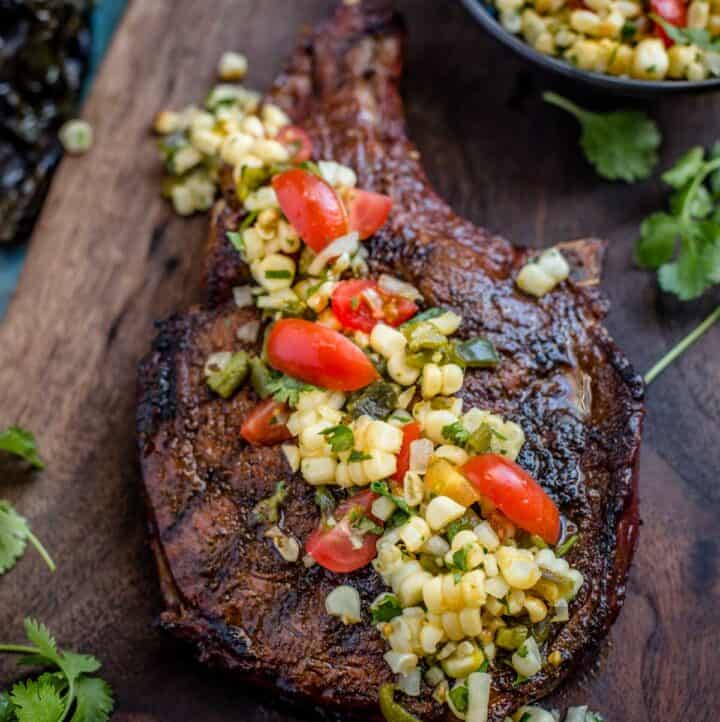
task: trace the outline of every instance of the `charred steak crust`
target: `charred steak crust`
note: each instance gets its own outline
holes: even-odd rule
[[[364,6],[344,7],[302,44],[269,95],[312,134],[318,158],[331,158],[355,167],[362,187],[390,194],[396,202],[389,223],[370,241],[371,273],[390,272],[417,285],[430,305],[443,305],[464,315],[463,334],[484,334],[494,342],[503,360],[497,370],[468,372],[462,395],[466,404],[489,408],[522,424],[527,440],[518,462],[540,480],[580,535],[568,558],[587,580],[571,607],[569,622],[553,627],[547,651],[560,651],[563,661],[516,687],[511,670],[494,669],[490,721],[498,722],[525,702],[544,696],[562,681],[606,634],[621,607],[638,528],[636,476],[643,417],[643,383],[601,325],[608,304],[595,287],[570,282],[537,301],[517,292],[514,279],[530,252],[457,217],[432,190],[405,133],[402,106],[396,86],[401,76],[402,28],[396,16]],[[276,685],[293,698],[347,714],[376,718],[377,687],[392,676],[382,658],[386,645],[368,621],[347,627],[324,613],[324,596],[339,583],[348,582],[359,589],[365,608],[383,586],[371,568],[345,576],[282,561],[253,518],[253,506],[273,492],[277,480],[286,479],[290,492],[279,526],[302,542],[319,521],[311,487],[291,472],[279,448],[249,448],[237,433],[247,412],[257,401],[247,388],[227,402],[212,395],[203,380],[203,365],[210,352],[237,347],[236,330],[257,317],[252,309],[237,309],[230,300],[232,287],[247,280],[248,271],[224,236],[243,216],[231,193],[214,210],[207,250],[208,309],[194,308],[161,324],[151,352],[140,366],[138,418],[139,445],[153,540],[166,607],[161,620],[169,630],[195,644],[201,660],[221,665],[257,682]],[[448,715],[424,690],[422,698],[402,700],[406,707],[428,722]],[[596,241],[580,242],[576,254],[588,273],[599,250]]]

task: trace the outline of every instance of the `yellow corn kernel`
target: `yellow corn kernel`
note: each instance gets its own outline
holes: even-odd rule
[[[720,34],[720,14],[712,14],[709,18],[707,28],[711,35],[711,36],[715,37]]]
[[[441,613],[443,609],[443,577],[437,576],[426,581],[423,587],[423,600],[429,612],[434,613]]]
[[[393,454],[397,454],[402,446],[403,436],[403,431],[390,424],[379,420],[373,420],[368,425],[365,431],[364,445],[369,450],[375,450],[388,452]]]
[[[534,7],[537,12],[542,15],[554,15],[562,9],[565,3],[565,0],[534,0]]]
[[[426,363],[422,369],[421,392],[424,399],[429,399],[441,393],[443,386],[443,374],[440,367],[436,364],[432,363]]]
[[[462,516],[465,512],[466,507],[457,503],[452,499],[446,496],[437,496],[432,499],[427,506],[425,513],[426,520],[433,532],[441,529]],[[390,473],[385,476],[390,476]]]
[[[312,457],[302,459],[301,464],[301,471],[304,479],[312,485],[318,485],[332,483],[335,481],[335,476],[337,463],[335,459],[331,457]]]
[[[708,23],[710,12],[710,3],[704,0],[694,0],[688,5],[687,23],[687,27],[701,29],[705,28]]]
[[[423,518],[419,516],[413,516],[402,528],[400,532],[400,538],[405,544],[408,551],[413,552],[417,552],[425,543],[431,536],[429,527]]]
[[[570,24],[572,28],[578,32],[588,35],[593,36],[599,35],[600,22],[600,18],[597,13],[587,10],[578,9],[571,12],[570,17]]]
[[[229,81],[235,81],[242,80],[246,75],[248,68],[248,61],[245,55],[235,52],[225,52],[221,57],[218,66],[218,75],[222,80]]]
[[[495,555],[504,579],[514,588],[524,590],[532,587],[540,580],[541,572],[530,551],[507,546],[503,546],[496,551]]]
[[[555,54],[555,41],[553,36],[549,31],[545,31],[537,37],[534,45],[535,49],[544,54],[551,55]]]
[[[548,662],[552,665],[558,667],[562,662],[562,655],[559,650],[555,650],[548,655]]]
[[[689,66],[695,59],[698,50],[692,46],[674,44],[668,51],[669,64],[668,69],[668,76],[675,79],[681,79],[685,78]]]
[[[536,623],[540,622],[546,618],[548,611],[546,604],[542,600],[537,597],[526,595],[525,598],[524,605],[532,623]]]
[[[386,358],[390,358],[396,354],[403,352],[407,344],[407,340],[403,334],[395,329],[383,323],[378,323],[374,327],[370,335],[370,344],[372,348]]]
[[[469,459],[469,455],[465,450],[458,446],[445,444],[438,447],[433,451],[433,459],[443,459],[447,461],[451,464],[457,466],[464,464]]]
[[[454,574],[447,574],[442,577],[443,606],[445,610],[456,611],[464,607],[461,586],[455,582]]]
[[[577,41],[577,35],[566,26],[562,26],[556,31],[555,38],[555,45],[560,48],[567,48]]]
[[[403,386],[409,386],[415,383],[421,371],[407,364],[405,354],[402,350],[393,354],[389,359],[387,365],[387,370],[392,379]]]
[[[482,630],[482,621],[479,609],[474,609],[469,608],[461,610],[458,615],[461,627],[466,636],[474,637],[480,634]]]
[[[447,638],[444,629],[440,626],[436,626],[431,624],[427,624],[422,627],[420,634],[420,643],[424,653],[429,655],[435,653],[438,645]]]
[[[450,396],[460,390],[462,386],[464,377],[462,369],[457,364],[447,364],[441,367],[442,379],[442,394],[446,396]]]
[[[424,584],[431,575],[423,570],[420,570],[404,579],[397,590],[398,599],[403,607],[413,606],[422,602]]]
[[[657,38],[646,38],[638,43],[634,51],[633,63],[631,69],[631,74],[634,78],[650,80],[661,80],[666,76],[669,64],[668,55],[661,39]]]
[[[625,23],[625,18],[618,10],[614,10],[602,19],[598,28],[598,35],[607,38],[617,38],[620,34],[622,28]]]
[[[446,635],[452,641],[458,641],[463,639],[465,635],[461,626],[458,613],[453,611],[445,612],[441,615],[442,625]]]
[[[629,74],[633,58],[633,48],[626,44],[619,44],[616,48],[614,52],[611,56],[606,70],[611,74],[617,76],[625,75]]]
[[[458,420],[457,416],[448,410],[442,409],[436,410],[429,410],[424,416],[422,423],[425,435],[437,444],[443,444],[446,440],[443,431],[444,427],[454,424]]]
[[[526,9],[522,14],[522,27],[523,35],[530,44],[533,45],[541,33],[546,30],[545,22],[534,10]]]
[[[706,67],[700,62],[695,61],[688,66],[687,71],[687,76],[688,80],[695,81],[700,81],[706,79],[708,76],[708,72]]]
[[[543,579],[539,580],[533,588],[533,591],[554,606],[561,598],[561,595],[559,587],[556,583]]]
[[[153,129],[156,133],[164,135],[171,133],[180,129],[181,125],[181,117],[179,113],[167,110],[162,110],[155,115],[153,122]]]
[[[616,9],[627,19],[633,19],[637,17],[641,14],[642,8],[640,4],[631,0],[617,0],[613,4]]]
[[[464,603],[467,608],[478,608],[484,604],[486,600],[485,583],[485,574],[480,570],[476,569],[463,575],[459,585],[461,589]]]
[[[383,451],[373,451],[371,454],[372,458],[362,462],[364,473],[368,481],[366,483],[377,481],[387,478],[393,475],[397,468],[397,460],[394,454]]]
[[[584,4],[592,11],[596,12],[600,15],[604,15],[610,12],[612,8],[611,0],[585,0]]]

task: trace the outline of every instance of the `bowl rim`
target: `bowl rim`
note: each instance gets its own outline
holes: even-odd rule
[[[714,78],[702,81],[673,80],[663,81],[647,81],[614,76],[578,68],[558,58],[541,53],[519,37],[502,27],[497,19],[491,15],[483,0],[461,0],[464,6],[487,31],[499,41],[512,49],[527,60],[546,69],[578,81],[613,91],[630,95],[650,95],[705,92],[720,87],[720,78]]]

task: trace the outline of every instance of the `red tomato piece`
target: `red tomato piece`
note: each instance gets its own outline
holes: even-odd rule
[[[263,401],[254,408],[244,422],[240,431],[241,436],[252,445],[272,445],[293,438],[286,425],[289,414],[288,408],[285,404],[270,398]]]
[[[365,533],[362,537],[362,545],[358,548],[354,547],[352,534],[351,519],[353,512],[360,512],[370,517],[376,523],[383,524],[370,515],[370,508],[377,495],[368,490],[355,495],[338,506],[334,514],[337,523],[331,527],[323,525],[311,533],[306,542],[306,551],[323,567],[337,573],[351,572],[366,566],[376,555],[377,534]]]
[[[379,378],[378,372],[362,350],[341,333],[320,324],[300,319],[282,319],[273,325],[268,336],[267,353],[271,366],[293,377],[314,385],[333,390],[351,391],[363,388]]]
[[[421,438],[421,425],[417,422],[411,422],[402,427],[403,437],[402,445],[397,457],[397,466],[395,474],[390,478],[402,484],[405,474],[409,470],[410,456],[410,444],[415,441]]]
[[[389,196],[372,192],[356,189],[351,189],[346,193],[345,200],[348,211],[350,230],[358,232],[361,239],[366,239],[378,231],[386,222],[392,208],[393,202]]]
[[[272,185],[278,198],[279,205],[293,227],[309,247],[317,253],[322,250],[334,240],[348,233],[348,223],[344,206],[332,187],[317,175],[303,169],[295,168],[276,175],[272,180]]]
[[[360,280],[341,281],[336,287],[333,293],[331,301],[333,313],[344,327],[369,333],[378,322],[382,321],[393,326],[399,325],[415,315],[417,311],[417,306],[413,301],[394,294],[387,293],[381,290],[376,281]],[[379,302],[374,306],[363,293],[371,288]]]
[[[558,541],[560,533],[560,517],[557,507],[543,489],[529,474],[513,461],[496,454],[484,454],[472,458],[461,467],[460,471],[469,480],[479,493],[495,504],[503,514],[519,527],[532,534],[537,534],[550,544],[554,544]]]
[[[668,23],[677,27],[685,27],[687,24],[687,3],[682,0],[651,0],[651,10]],[[662,39],[666,47],[672,46],[674,42],[660,25],[656,24],[655,31],[657,36]]]
[[[275,139],[282,144],[289,147],[291,154],[291,162],[296,163],[301,163],[307,161],[311,158],[313,151],[313,146],[311,138],[305,130],[298,126],[294,125],[287,125],[280,129]]]

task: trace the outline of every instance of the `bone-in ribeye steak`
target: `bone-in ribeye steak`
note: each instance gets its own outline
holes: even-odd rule
[[[458,217],[430,188],[415,149],[407,140],[398,83],[402,70],[403,32],[397,16],[361,5],[342,8],[301,45],[269,95],[312,135],[316,156],[353,166],[361,187],[393,196],[394,207],[388,224],[369,241],[371,275],[386,271],[418,286],[428,306],[450,307],[464,317],[460,335],[489,337],[502,357],[496,370],[468,370],[462,395],[465,404],[493,410],[521,424],[528,439],[517,461],[539,481],[578,530],[579,540],[567,558],[586,578],[565,625],[553,625],[547,652],[561,651],[562,665],[546,667],[528,682],[515,686],[511,668],[493,669],[490,720],[496,722],[528,700],[539,699],[559,684],[608,631],[620,608],[637,533],[636,472],[643,415],[643,384],[600,323],[608,307],[594,286],[569,281],[538,300],[518,292],[514,280],[530,252]],[[325,595],[339,583],[348,582],[360,591],[364,609],[384,587],[372,567],[344,576],[283,561],[252,520],[252,507],[273,493],[278,480],[287,480],[290,491],[280,526],[302,542],[320,521],[311,486],[291,472],[279,447],[251,448],[239,436],[240,425],[257,400],[248,387],[226,402],[209,392],[202,369],[210,352],[242,348],[235,331],[258,317],[255,310],[235,308],[230,289],[248,279],[248,270],[224,235],[243,218],[237,203],[229,192],[214,210],[207,253],[208,304],[161,322],[152,350],[141,364],[137,420],[141,460],[155,552],[166,608],[161,617],[164,627],[194,644],[201,660],[233,670],[243,678],[278,687],[287,697],[370,719],[378,717],[377,688],[393,676],[383,658],[387,644],[369,622],[347,626],[324,612]],[[426,722],[443,718],[450,713],[431,699],[427,686],[419,699],[400,696],[400,702]],[[592,275],[599,244],[587,240],[570,250],[580,274]]]

